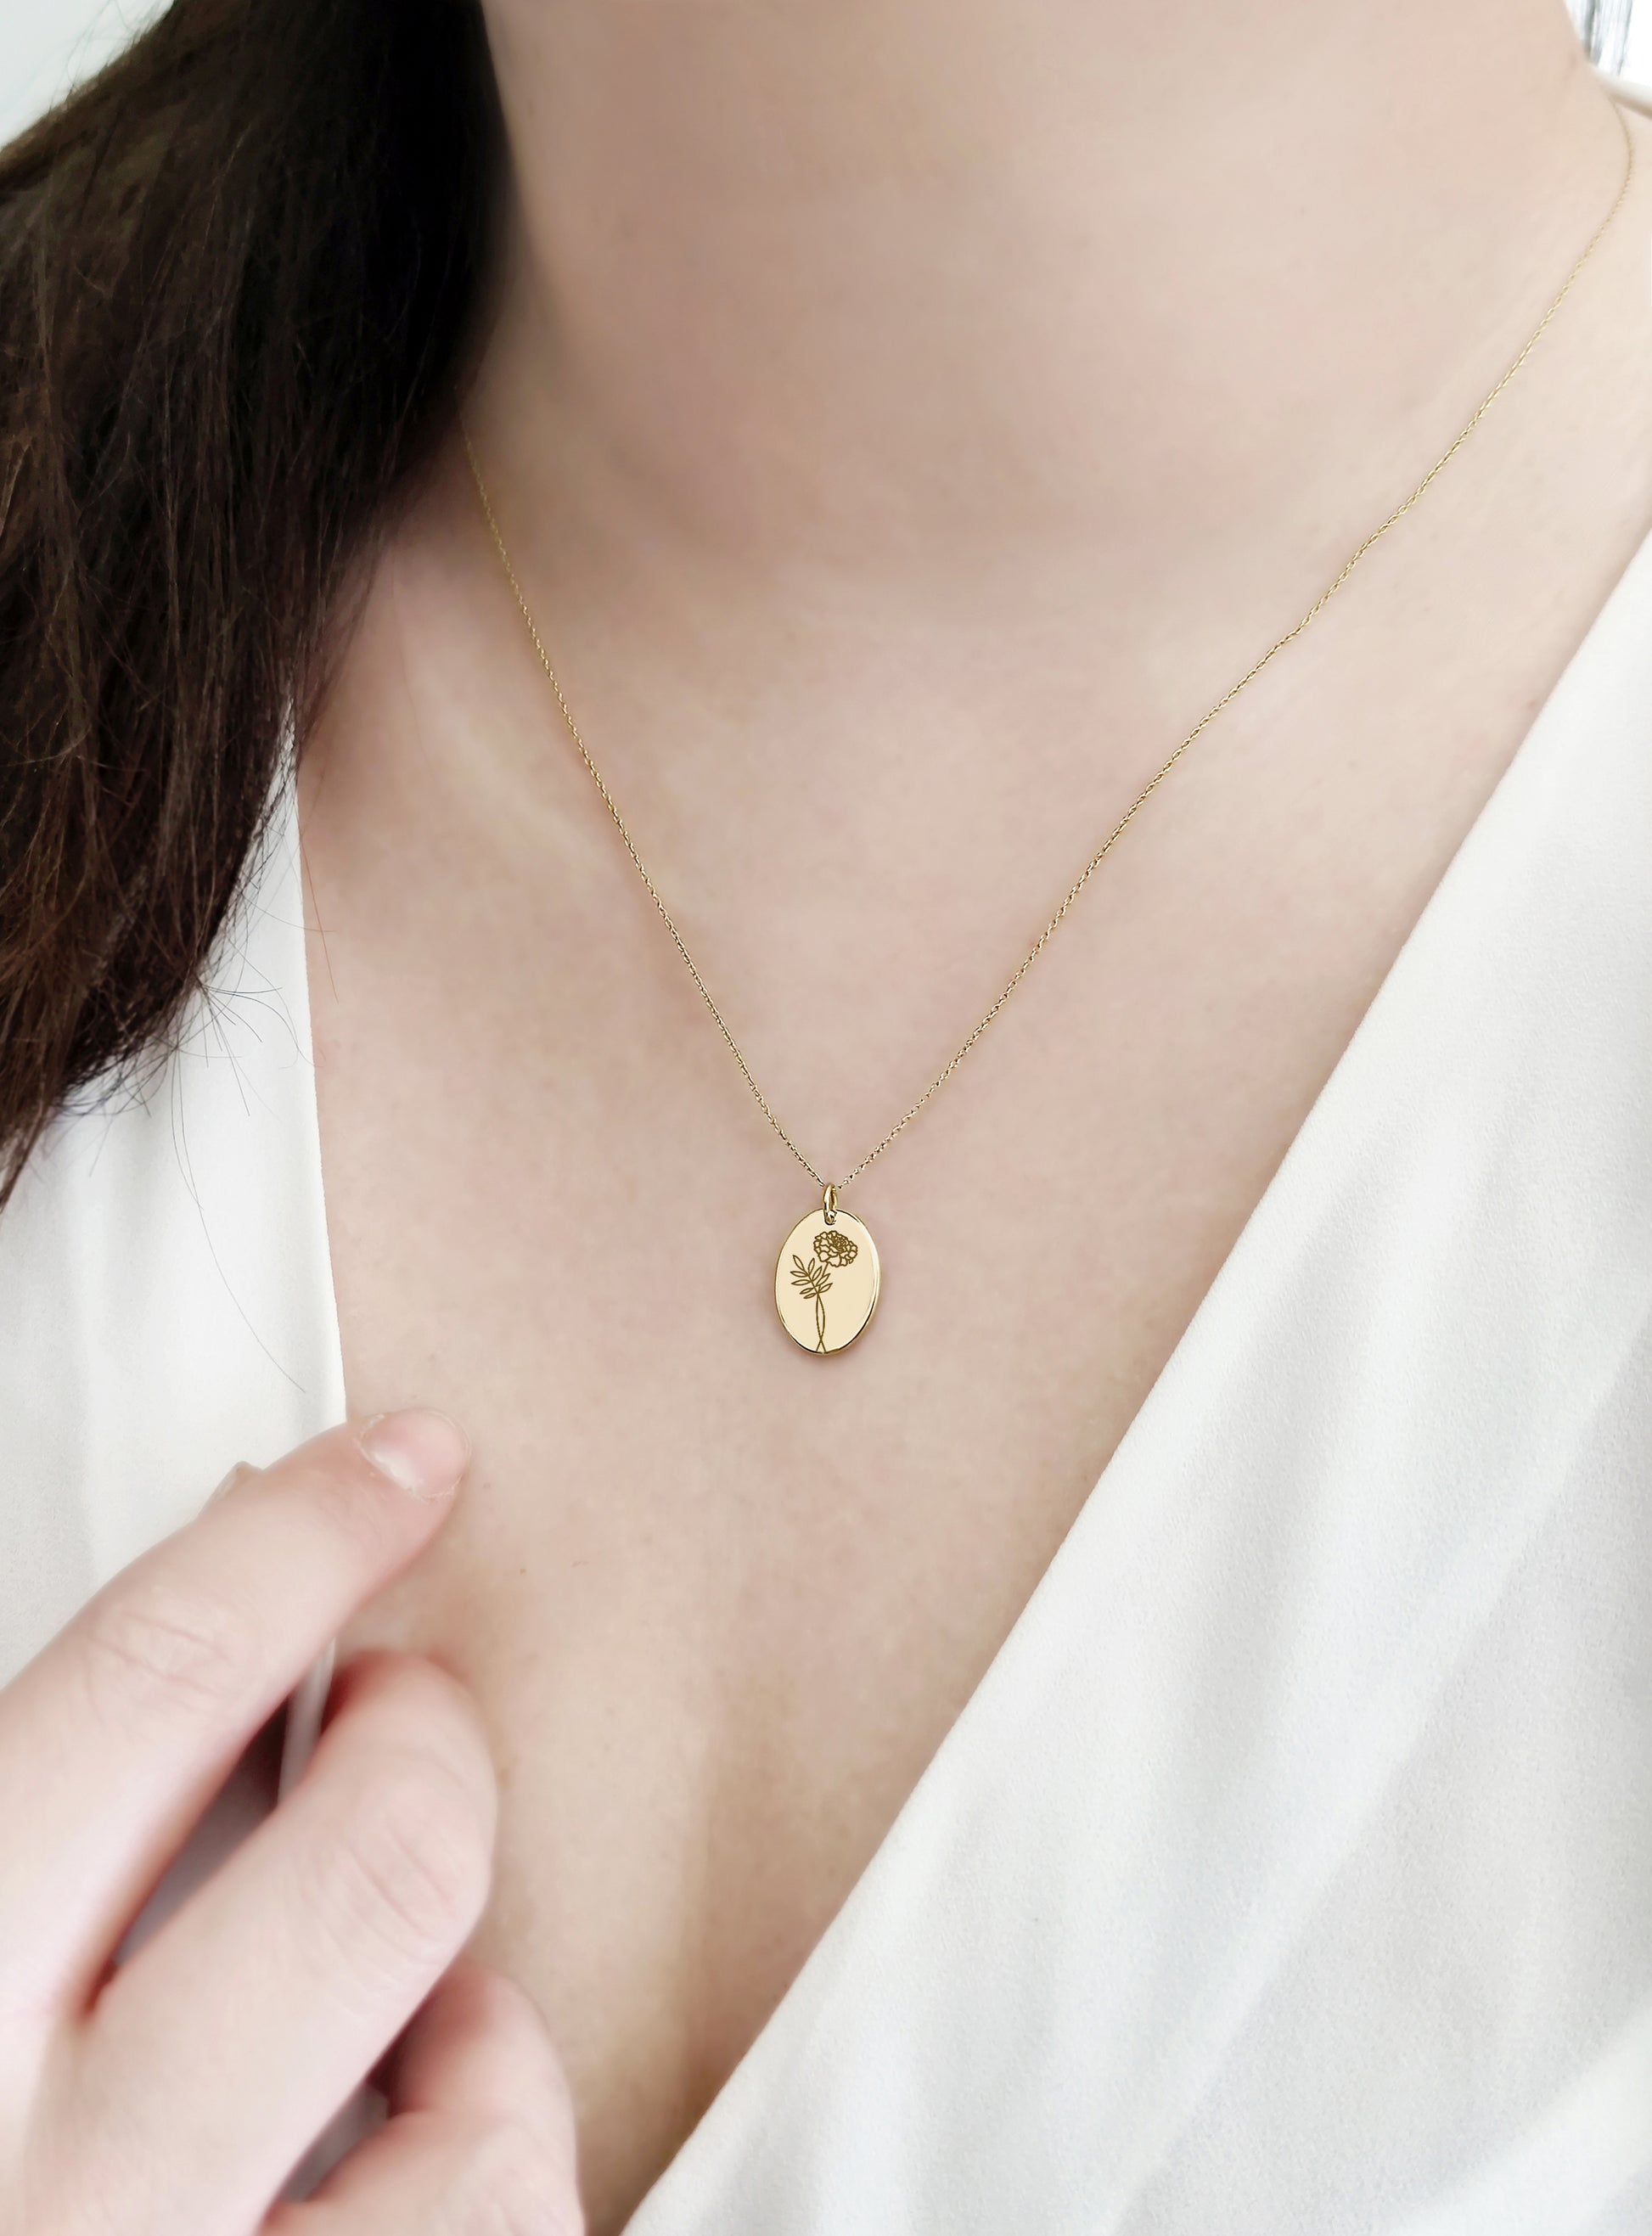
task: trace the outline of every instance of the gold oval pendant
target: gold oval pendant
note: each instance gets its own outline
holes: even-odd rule
[[[836,1207],[835,1192],[829,1189],[826,1204],[795,1224],[780,1247],[775,1271],[775,1301],[782,1325],[799,1346],[818,1355],[828,1355],[846,1348],[867,1325],[876,1307],[881,1282],[879,1253],[867,1228],[853,1215]]]

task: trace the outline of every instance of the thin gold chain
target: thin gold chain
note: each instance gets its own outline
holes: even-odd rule
[[[1306,613],[1246,671],[1188,732],[1137,794],[1083,867],[997,997],[915,1102],[835,1187],[842,1192],[900,1135],[962,1064],[1014,994],[1093,875],[1135,815],[1192,743],[1273,659],[1310,626],[1374,544],[1414,506],[1521,368],[1615,218],[1629,192],[1634,168],[1634,141],[1620,106],[1613,104],[1625,142],[1626,165],[1616,199],[1524,346],[1455,438],[1401,503],[1359,544]],[[770,1106],[643,861],[632,836],[574,718],[506,546],[469,433],[461,420],[461,434],[491,538],[565,725],[638,873],[755,1100],[774,1133],[818,1187],[832,1185],[803,1153]]]

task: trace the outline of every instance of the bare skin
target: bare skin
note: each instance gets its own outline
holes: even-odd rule
[[[812,1192],[750,1100],[558,725],[451,444],[386,546],[303,773],[314,1026],[331,1234],[352,1404],[438,1403],[474,1435],[475,1487],[456,1522],[350,1639],[431,1652],[475,1689],[501,1772],[497,1876],[478,1944],[543,2006],[569,2072],[595,2236],[619,2230],[796,1975],[968,1698],[1180,1338],[1423,906],[1652,518],[1652,125],[1636,120],[1635,194],[1527,365],[1462,452],[1315,623],[1183,757],[964,1071],[852,1194],[885,1251],[885,1299],[863,1344],[823,1364],[787,1344],[767,1294],[775,1247]],[[467,411],[525,582],[590,745],[772,1101],[822,1168],[842,1172],[885,1130],[985,1007],[1079,863],[1182,733],[1303,610],[1445,446],[1525,339],[1617,189],[1622,141],[1557,0],[1368,7],[1341,0],[1140,10],[905,0],[898,10],[490,0],[517,180],[490,340]]]
[[[542,2018],[518,1987],[459,1954],[486,1897],[497,1799],[493,1767],[474,1707],[451,1678],[418,1658],[362,1657],[344,1667],[308,1773],[220,1867],[111,1968],[145,1897],[223,1778],[339,1625],[427,1545],[451,1510],[465,1446],[451,1424],[426,1413],[332,1430],[266,1470],[235,1469],[199,1518],[113,1580],[0,1695],[0,1792],[30,1836],[0,1850],[0,2226],[8,2236],[422,2236],[513,2227],[580,2236],[571,2104]],[[391,2117],[303,2200],[270,2202],[339,2102],[375,2065],[386,2081]]]

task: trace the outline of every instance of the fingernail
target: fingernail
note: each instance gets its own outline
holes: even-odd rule
[[[246,1462],[237,1462],[209,1495],[205,1503],[210,1505],[233,1494],[245,1483],[257,1476],[260,1470]]]
[[[372,1417],[359,1433],[359,1444],[374,1465],[405,1491],[420,1499],[433,1500],[448,1496],[456,1487],[470,1458],[470,1444],[461,1430],[447,1415],[431,1409],[411,1409]]]

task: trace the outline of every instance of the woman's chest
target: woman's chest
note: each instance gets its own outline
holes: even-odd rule
[[[1198,911],[1168,877],[1135,886],[1048,965],[964,1073],[846,1199],[879,1239],[884,1274],[876,1317],[849,1351],[822,1359],[789,1340],[773,1307],[775,1250],[816,1194],[762,1121],[685,977],[648,953],[655,924],[633,915],[585,987],[549,995],[550,1032],[534,1030],[526,973],[503,1005],[467,997],[478,962],[435,941],[356,1009],[318,998],[316,1028],[334,1271],[352,1407],[438,1402],[470,1427],[477,1455],[466,1507],[432,1557],[347,1639],[431,1650],[473,1685],[490,1721],[504,1789],[498,1878],[484,1943],[539,1996],[575,2081],[593,2227],[615,2229],[702,2113],[837,1911],[1017,1618],[1249,1215],[1473,809],[1471,781],[1434,811],[1402,874],[1374,877],[1364,855],[1257,894],[1206,859]],[[839,1062],[853,1061],[856,1021],[844,1014],[819,1039]]]
[[[483,1942],[543,2004],[574,2080],[593,2229],[617,2229],[724,2081],[849,1893],[981,1678],[1173,1351],[1615,573],[1583,508],[1574,594],[1555,604],[1552,569],[1527,550],[1466,653],[1461,614],[1373,599],[1369,621],[1172,775],[967,1062],[845,1197],[879,1243],[883,1288],[872,1325],[841,1356],[819,1358],[790,1341],[774,1312],[775,1251],[819,1198],[750,1094],[579,771],[556,793],[549,845],[430,774],[385,720],[346,699],[305,825],[315,915],[310,979],[332,1265],[351,1407],[443,1404],[472,1432],[477,1455],[464,1510],[419,1569],[346,1639],[433,1651],[471,1682],[490,1721],[504,1789],[498,1877]],[[837,833],[800,847],[788,905],[727,849],[681,917],[780,1116],[822,1170],[844,1171],[892,1123],[986,1005],[1064,863],[1099,836],[1027,816],[987,822],[962,783],[936,791],[877,845],[892,868],[882,888]]]
[[[997,1154],[944,1140],[850,1197],[881,1244],[884,1286],[873,1321],[851,1350],[822,1359],[788,1339],[773,1307],[774,1252],[813,1191],[712,1070],[699,1098],[667,1087],[536,1107],[504,1069],[452,1061],[466,1088],[431,1137],[407,1121],[392,1158],[363,1115],[385,1082],[352,1105],[353,1055],[323,1054],[333,1266],[352,1409],[419,1398],[447,1406],[476,1439],[468,1497],[438,1550],[345,1641],[434,1651],[472,1685],[488,1715],[504,1791],[497,1877],[484,1944],[540,1998],[572,2073],[594,2228],[615,2228],[701,2114],[835,1913],[1021,1610],[1265,1180],[1288,1117],[1258,1118],[1242,1148],[1134,1171],[1102,1118],[1035,1092],[1036,1140],[1018,1141],[1006,1082]],[[684,1033],[645,1036],[663,1072],[693,1043],[693,1010]]]

